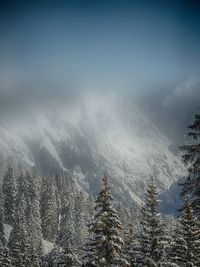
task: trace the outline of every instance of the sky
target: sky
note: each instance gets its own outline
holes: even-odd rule
[[[122,93],[133,92],[138,95],[144,94],[148,91],[192,77],[198,77],[200,69],[200,56],[199,52],[200,38],[199,30],[200,26],[200,7],[197,1],[190,0],[158,1],[111,0],[91,1],[20,1],[14,0],[0,3],[0,105],[4,107],[21,103],[20,98],[24,104],[45,99],[57,98],[61,100],[70,98],[74,94],[87,90],[102,91],[116,90]]]

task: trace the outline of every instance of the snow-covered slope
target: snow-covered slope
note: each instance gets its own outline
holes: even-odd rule
[[[114,193],[126,198],[132,197],[138,202],[140,202],[146,179],[151,175],[155,175],[161,189],[166,189],[184,173],[183,167],[179,159],[171,153],[168,148],[171,143],[134,104],[124,100],[119,96],[112,94],[108,94],[105,96],[94,94],[88,94],[75,101],[61,105],[51,103],[48,107],[32,112],[31,116],[22,115],[16,120],[6,120],[0,124],[0,149],[5,155],[14,157],[24,162],[29,166],[34,164],[46,174],[52,174],[57,172],[60,168],[65,170],[76,182],[82,189],[89,190],[94,193],[98,190],[101,179],[105,171],[109,174]]]
[[[153,92],[146,93],[145,96],[138,98],[137,102],[148,116],[159,128],[162,132],[170,138],[174,146],[172,147],[173,151],[178,151],[178,146],[182,146],[186,142],[187,126],[191,124],[193,120],[195,114],[198,112],[200,100],[200,81],[195,79],[191,79],[180,82],[178,82],[170,86],[156,90]]]

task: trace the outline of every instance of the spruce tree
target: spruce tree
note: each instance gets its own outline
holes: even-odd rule
[[[0,267],[2,264],[3,257],[4,247],[2,243],[0,239]]]
[[[176,263],[178,266],[183,267],[196,267],[200,266],[200,226],[195,217],[193,213],[193,209],[190,201],[188,196],[186,196],[184,202],[184,203],[178,225],[174,235],[174,243],[172,247],[171,254],[171,262]]]
[[[84,196],[82,192],[78,192],[75,196],[74,207],[74,218],[75,222],[74,226],[75,228],[75,242],[76,252],[79,257],[83,256],[82,253],[82,248],[85,243],[87,235],[87,225],[85,219],[85,200]]]
[[[80,260],[79,262],[77,255],[72,251],[72,250],[70,246],[67,246],[61,253],[58,258],[56,262],[57,266],[66,267],[77,267],[81,266]]]
[[[5,233],[4,224],[3,225],[4,221],[4,217],[3,202],[3,198],[1,188],[0,189],[0,241],[3,246],[5,246],[6,241],[5,237]]]
[[[75,221],[74,204],[74,200],[72,195],[70,194],[68,194],[64,200],[64,203],[62,203],[61,216],[59,230],[58,239],[57,243],[63,248],[70,246],[74,249],[75,247]]]
[[[19,267],[28,266],[29,263],[30,265],[30,253],[29,249],[30,249],[29,237],[27,232],[26,215],[26,200],[25,196],[26,182],[25,184],[22,178],[21,181],[21,185],[18,191],[16,202],[14,221],[13,229],[12,229],[9,241],[9,247],[11,251],[13,263],[14,266]]]
[[[61,253],[61,247],[55,244],[54,243],[54,248],[45,256],[44,257],[44,266],[46,267],[46,264],[49,267],[57,267],[58,263],[57,265],[57,262],[60,257]]]
[[[15,200],[15,184],[13,172],[13,169],[10,164],[9,164],[5,172],[3,179],[2,191],[3,195],[4,203],[4,215],[5,223],[12,225],[13,221],[14,214]]]
[[[18,182],[15,213],[13,229],[12,229],[9,242],[9,247],[12,253],[14,266],[19,267],[26,266],[35,267],[39,267],[39,260],[41,245],[41,231],[39,207],[39,195],[37,187],[36,188],[37,183],[32,176],[31,177],[27,171],[26,175],[20,175]]]
[[[176,233],[176,229],[179,229],[178,224],[178,219],[174,217],[172,216],[174,215],[168,215],[164,217],[165,225],[165,230],[167,237],[167,242],[165,250],[166,252],[166,264],[163,266],[170,267],[174,267],[178,266],[176,263],[172,262],[172,253],[174,253],[174,242],[177,236]]]
[[[94,216],[95,206],[95,202],[94,198],[90,195],[89,197],[85,199],[84,208],[84,213],[83,213],[86,226],[88,226],[90,222],[91,222],[91,218],[95,217]],[[88,227],[87,228],[87,233],[88,231]]]
[[[189,173],[187,181],[182,185],[184,185],[183,190],[183,194],[187,193],[191,194],[192,198],[191,202],[194,209],[195,214],[200,218],[200,144],[199,140],[200,136],[200,114],[196,114],[195,117],[193,124],[187,127],[191,130],[188,134],[188,136],[192,137],[193,141],[191,144],[185,145],[180,148],[184,153],[182,157],[185,163],[188,164],[188,171]]]
[[[0,266],[3,267],[9,267],[13,266],[11,264],[11,258],[9,250],[7,247],[5,247],[3,253],[2,257],[0,261],[1,261],[1,265]]]
[[[51,242],[54,242],[57,235],[58,230],[59,216],[59,212],[57,204],[56,192],[55,183],[53,179],[49,177],[47,178],[43,178],[42,192],[41,195],[40,209],[42,224],[42,228],[43,238]]]
[[[136,247],[137,247],[136,240],[136,236],[134,232],[133,225],[129,224],[128,228],[125,233],[124,236],[124,243],[125,243],[123,251],[124,251],[124,255],[126,259],[130,264],[131,267],[135,267],[136,265]]]
[[[31,248],[32,257],[35,259],[35,266],[37,266],[37,262],[36,257],[37,259],[41,255],[41,251],[42,247],[41,248],[42,240],[42,231],[41,224],[40,207],[40,203],[39,184],[38,179],[36,175],[37,174],[31,175],[28,171],[25,176],[26,176],[27,183],[26,200],[26,211],[27,231],[29,236]]]
[[[163,265],[165,261],[165,251],[166,237],[164,233],[164,227],[159,214],[157,210],[158,210],[159,203],[157,189],[152,176],[150,183],[148,185],[147,191],[145,195],[144,205],[141,209],[140,220],[141,230],[138,239],[139,243],[138,252],[139,257],[137,258],[138,264],[137,266],[157,267]]]
[[[75,225],[76,224],[75,219],[75,198],[76,192],[74,189],[72,181],[66,177],[62,176],[57,176],[56,179],[57,186],[59,197],[58,199],[57,197],[57,201],[59,208],[60,215],[59,222],[59,229],[58,233],[57,242],[56,243],[64,249],[65,247],[70,246],[74,251],[76,248],[76,243],[75,239],[76,234]]]
[[[114,208],[111,203],[112,199],[113,199],[111,195],[107,176],[104,176],[103,181],[103,187],[98,196],[96,202],[94,220],[90,227],[90,231],[91,235],[90,239],[86,245],[86,251],[87,253],[86,258],[86,262],[84,266],[90,266],[101,267],[131,266],[125,259],[122,254],[123,247],[124,243],[121,237],[119,232],[122,230],[122,226]]]

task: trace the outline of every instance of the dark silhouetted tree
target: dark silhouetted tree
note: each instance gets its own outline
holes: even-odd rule
[[[184,153],[182,157],[185,163],[188,164],[188,171],[189,173],[187,181],[183,184],[183,194],[187,193],[191,195],[191,202],[195,213],[199,218],[200,216],[200,144],[199,140],[200,136],[200,114],[196,114],[195,117],[193,124],[187,127],[191,130],[188,134],[188,135],[193,138],[193,142],[191,144],[185,145],[180,148]]]

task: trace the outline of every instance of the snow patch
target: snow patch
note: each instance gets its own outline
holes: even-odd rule
[[[54,247],[54,243],[52,243],[48,241],[43,239],[42,242],[43,247],[43,251],[44,255],[46,255],[52,251]]]
[[[11,231],[12,231],[13,227],[8,224],[4,224],[5,233],[5,237],[7,241],[9,240]]]

